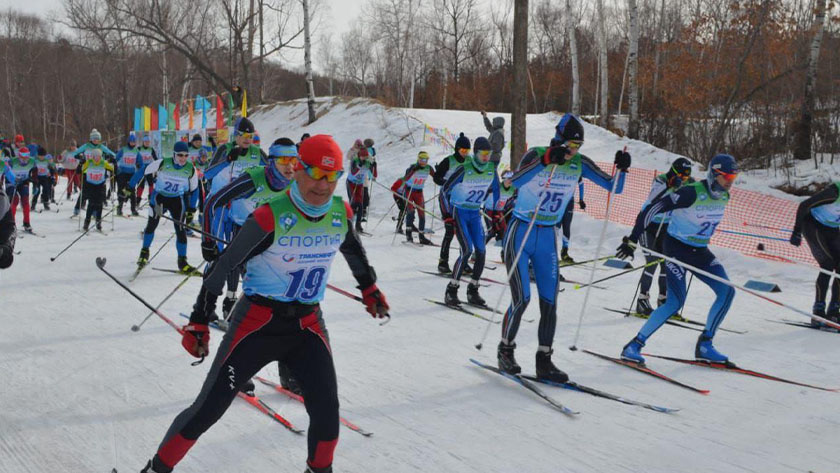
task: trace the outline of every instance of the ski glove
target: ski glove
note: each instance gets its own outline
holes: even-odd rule
[[[617,169],[623,172],[627,172],[630,167],[631,163],[631,157],[629,153],[625,151],[620,150],[616,151],[614,163]]]
[[[183,326],[182,345],[191,355],[197,358],[203,358],[209,354],[209,342],[210,336],[208,326],[205,324],[192,323]]]
[[[801,245],[802,241],[802,236],[800,231],[798,230],[794,230],[791,234],[789,242],[794,246],[798,247]]]
[[[585,211],[586,207],[586,203],[585,202],[581,200],[579,203],[580,209]]]
[[[124,189],[120,192],[123,197],[127,197],[126,198],[131,196],[131,190],[127,189]]]
[[[218,245],[213,241],[202,240],[201,247],[202,255],[204,260],[210,262],[214,261],[218,258],[219,254]]]
[[[193,221],[195,217],[195,213],[196,209],[188,209],[186,213],[186,223],[190,225]]]
[[[388,315],[389,306],[384,294],[379,290],[375,283],[362,290],[362,301],[365,306],[368,313],[375,318],[382,318]]]
[[[626,236],[622,238],[622,243],[617,247],[616,257],[622,260],[628,258],[633,259],[636,243],[629,239],[630,238]]]
[[[543,164],[547,165],[554,164],[561,165],[565,163],[567,154],[569,150],[565,145],[550,147],[543,156]]]

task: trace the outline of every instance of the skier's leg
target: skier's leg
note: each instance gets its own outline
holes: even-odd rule
[[[522,253],[512,274],[509,283],[511,294],[511,303],[506,312],[502,324],[502,341],[508,345],[512,344],[517,334],[521,320],[522,315],[527,307],[530,300],[530,279],[528,270],[529,260],[533,253],[533,235],[529,235],[529,240],[523,249],[523,239],[527,229],[528,223],[517,218],[513,218],[507,233],[504,248],[504,259],[507,271],[510,272],[514,259],[522,247]]]

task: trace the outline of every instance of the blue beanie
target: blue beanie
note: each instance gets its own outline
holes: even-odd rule
[[[130,133],[128,137],[127,143],[133,143],[131,142],[137,143],[136,136],[134,133]]]
[[[491,147],[490,143],[488,139],[482,136],[476,139],[474,145],[473,149],[475,152],[482,151],[490,151]]]
[[[187,153],[189,152],[189,148],[187,143],[182,141],[177,141],[174,146],[174,152],[177,153]]]

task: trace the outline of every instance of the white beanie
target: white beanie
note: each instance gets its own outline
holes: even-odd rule
[[[96,129],[95,128],[91,131],[90,136],[90,141],[99,140],[101,140],[101,136],[100,132]]]

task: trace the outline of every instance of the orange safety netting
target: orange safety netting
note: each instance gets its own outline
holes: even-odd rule
[[[752,191],[738,189],[736,185],[731,192],[731,200],[726,208],[724,218],[718,227],[711,241],[713,245],[729,248],[748,256],[788,262],[792,260],[817,266],[805,241],[800,247],[794,247],[788,243],[793,224],[798,203]],[[626,179],[623,193],[613,197],[610,221],[630,226],[634,225],[637,216],[650,191],[652,182],[659,172],[652,170],[631,168]],[[607,191],[587,180],[584,180],[584,200],[587,205],[585,213],[594,218],[601,219],[605,218]],[[605,170],[613,169],[612,163],[599,162],[598,165]],[[758,243],[764,244],[764,253],[758,250]],[[577,204],[574,211],[581,212]]]

